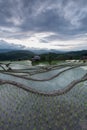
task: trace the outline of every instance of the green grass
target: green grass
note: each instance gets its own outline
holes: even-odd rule
[[[54,65],[60,64],[66,62],[64,61],[53,60],[51,63],[51,64],[48,63],[50,62],[46,61],[37,61],[33,63],[33,65],[37,65],[41,64],[46,65]]]

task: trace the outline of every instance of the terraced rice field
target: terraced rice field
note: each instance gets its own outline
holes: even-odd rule
[[[28,64],[21,64],[17,62],[18,63],[4,63],[0,64],[0,130],[83,130],[84,127],[87,127],[86,125],[87,121],[87,65],[86,63],[72,64],[66,64],[50,66],[28,66]]]

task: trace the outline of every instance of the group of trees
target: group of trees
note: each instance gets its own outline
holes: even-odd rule
[[[87,58],[87,50],[86,52],[84,51],[79,51],[81,52],[77,51],[79,52],[71,52],[59,54],[54,53],[44,54],[40,55],[41,57],[41,61],[48,61],[50,65],[52,62],[52,61],[57,60],[61,61],[62,60],[74,60],[72,59],[79,60],[86,60]],[[85,59],[83,58],[86,57]]]
[[[53,60],[54,61],[69,60],[78,59],[79,60],[83,59],[83,61],[85,56],[87,59],[87,51],[79,51],[75,52],[71,52],[56,54],[58,53],[50,53],[52,52],[38,55],[40,56],[40,59],[38,60],[33,61],[36,62],[40,62],[38,61],[42,62],[46,61],[47,62],[50,64],[51,64]],[[21,60],[31,60],[32,62],[32,57],[36,57],[34,56],[37,55],[29,51],[12,51],[14,52],[0,53],[0,60],[3,61],[10,60],[8,61]]]

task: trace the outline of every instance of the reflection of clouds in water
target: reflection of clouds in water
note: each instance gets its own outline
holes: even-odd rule
[[[87,70],[87,66],[82,66],[79,68],[83,68],[81,69]]]
[[[84,85],[87,87],[87,81],[83,83],[85,84]]]

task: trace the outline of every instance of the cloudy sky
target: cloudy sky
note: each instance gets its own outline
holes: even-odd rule
[[[32,48],[30,47],[39,48],[57,49],[60,50],[78,50],[87,49],[87,0],[0,0],[0,48],[9,48],[9,47],[13,48],[17,47],[22,48],[26,47],[27,48]]]

